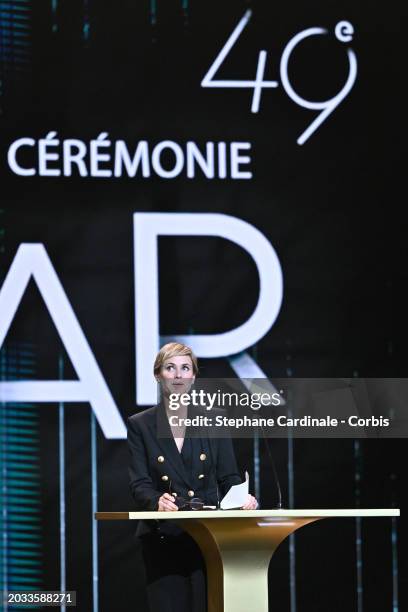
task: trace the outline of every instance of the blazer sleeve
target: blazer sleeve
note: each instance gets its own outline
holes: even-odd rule
[[[152,479],[149,473],[146,450],[143,438],[138,423],[128,418],[128,430],[127,437],[130,456],[129,472],[131,493],[138,510],[155,511],[158,507],[158,503],[161,493],[155,489]]]
[[[217,479],[221,492],[223,497],[233,485],[240,484],[242,481],[238,471],[233,445],[231,438],[224,438],[219,440],[217,459]]]

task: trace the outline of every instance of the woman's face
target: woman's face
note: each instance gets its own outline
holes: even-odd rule
[[[189,356],[182,356],[178,355],[170,358],[164,361],[159,374],[155,376],[161,385],[162,392],[166,398],[173,394],[177,394],[188,393],[195,380],[192,361]]]

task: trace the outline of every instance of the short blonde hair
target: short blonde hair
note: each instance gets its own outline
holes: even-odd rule
[[[198,366],[197,359],[193,352],[191,348],[184,344],[175,342],[170,342],[172,343],[168,343],[161,348],[156,357],[154,364],[154,374],[155,376],[159,374],[162,366],[166,360],[170,359],[176,356],[187,356],[191,359],[193,367],[193,372],[195,376],[198,372]]]

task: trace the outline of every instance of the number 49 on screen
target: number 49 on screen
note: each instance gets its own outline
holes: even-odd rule
[[[303,145],[318,128],[347,96],[351,90],[355,82],[357,74],[357,61],[355,53],[351,48],[347,49],[349,65],[349,71],[347,79],[341,90],[333,97],[324,101],[312,101],[302,98],[294,89],[290,81],[288,73],[288,66],[291,55],[300,42],[312,36],[328,34],[328,29],[317,27],[312,27],[298,33],[288,42],[283,51],[280,62],[280,76],[282,85],[286,93],[296,104],[306,109],[321,111],[313,121],[297,139],[297,144]],[[252,11],[248,10],[241,19],[215,59],[201,82],[201,86],[205,88],[244,88],[253,89],[251,112],[256,114],[259,110],[262,90],[268,88],[276,88],[280,85],[277,80],[264,80],[264,75],[267,57],[267,51],[263,50],[259,51],[255,80],[219,80],[214,78],[216,74],[247,25],[252,15]],[[336,26],[334,31],[336,39],[343,43],[351,41],[355,30],[349,21],[339,21]]]

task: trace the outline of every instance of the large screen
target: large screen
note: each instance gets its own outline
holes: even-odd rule
[[[292,1],[284,5],[267,2],[175,0],[135,2],[37,1],[0,2],[1,89],[0,320],[2,471],[4,531],[10,543],[1,558],[3,586],[76,589],[78,609],[106,612],[140,596],[130,523],[96,525],[93,511],[132,509],[127,470],[126,423],[128,416],[155,404],[158,395],[151,368],[158,348],[168,340],[181,339],[196,351],[202,378],[405,377],[406,332],[406,230],[397,190],[400,154],[398,108],[403,75],[400,51],[400,7],[390,16],[383,6],[345,0],[340,3]],[[312,556],[306,530],[274,556],[273,604],[293,610],[327,610],[326,599],[335,592],[339,610],[402,610],[404,593],[397,583],[405,561],[396,521],[385,521],[379,526],[348,522],[342,530],[327,521]],[[405,440],[289,440],[270,440],[287,507],[390,507],[401,505]],[[275,493],[269,455],[262,439],[233,440],[241,469],[250,471],[252,486],[264,507],[274,505]],[[306,564],[314,562],[320,578],[306,576]]]

